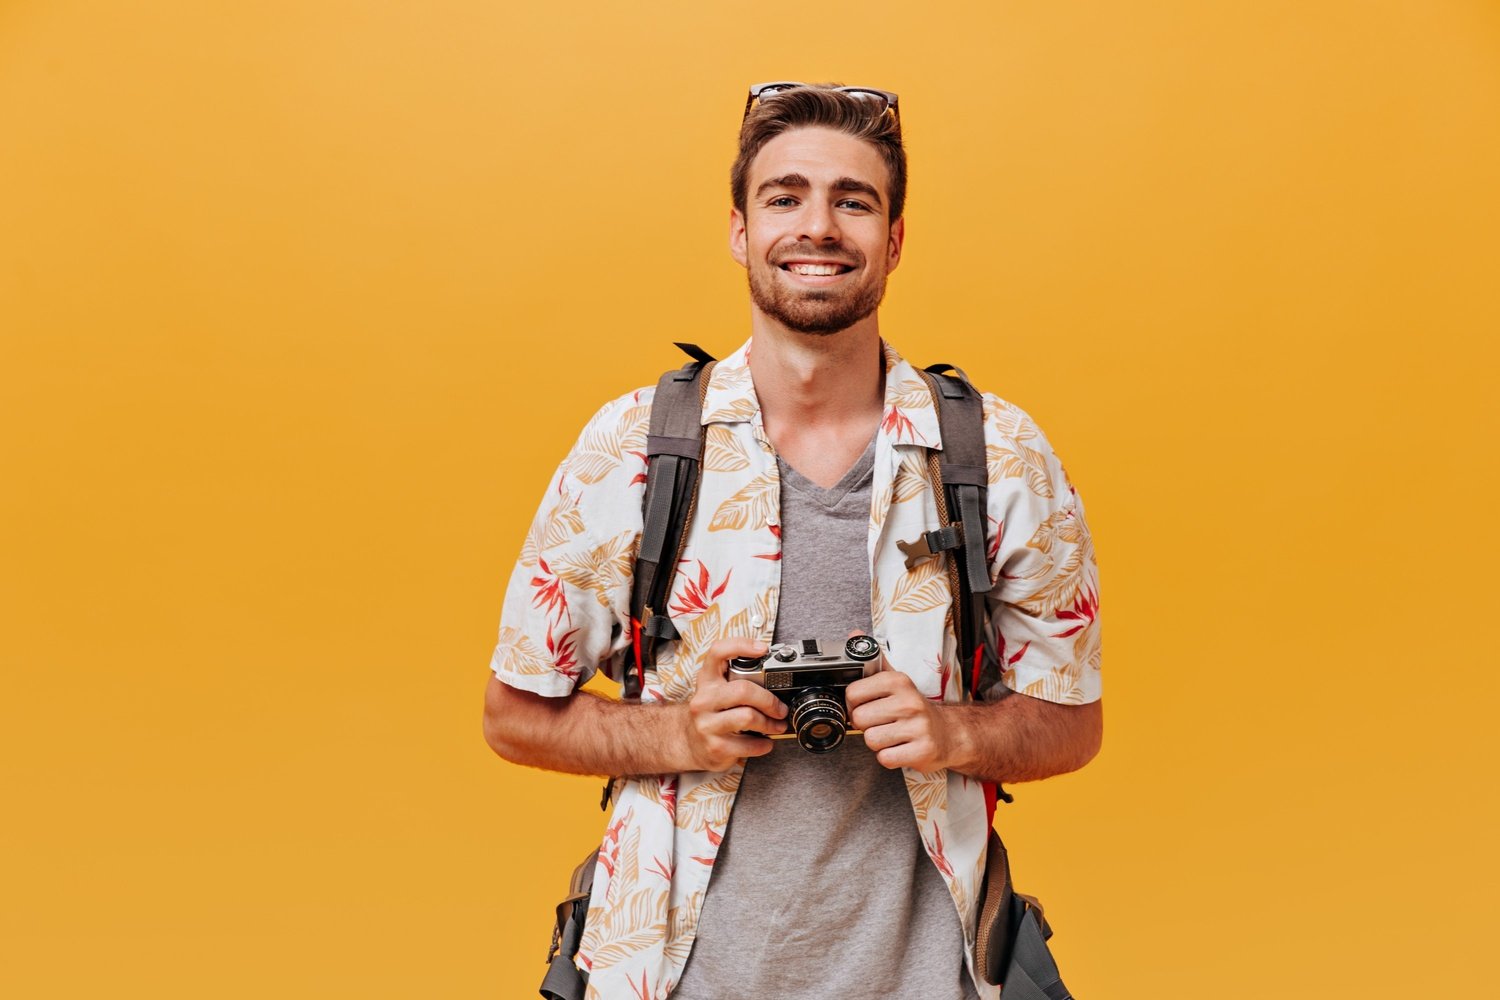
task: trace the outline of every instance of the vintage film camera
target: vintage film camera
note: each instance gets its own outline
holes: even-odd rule
[[[805,750],[822,754],[836,749],[849,731],[844,691],[850,683],[880,670],[881,643],[869,635],[857,635],[846,639],[828,640],[809,639],[772,645],[765,656],[730,659],[728,679],[744,679],[759,684],[777,695],[789,708],[788,733],[770,737],[776,739],[795,738]]]

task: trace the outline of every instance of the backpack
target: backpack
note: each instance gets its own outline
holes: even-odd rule
[[[681,637],[665,610],[673,574],[683,555],[687,529],[695,511],[706,433],[700,417],[715,359],[696,344],[676,343],[692,360],[660,377],[653,400],[647,439],[647,467],[641,540],[635,563],[630,610],[630,637],[621,671],[622,699],[638,701],[659,642]],[[983,426],[983,399],[960,368],[937,363],[919,371],[933,396],[944,448],[928,450],[928,466],[941,525],[908,542],[897,541],[909,570],[924,559],[950,554],[947,564],[960,659],[972,667],[964,689],[975,699],[983,663],[986,595],[992,588],[987,559],[986,510],[988,476]],[[1035,898],[1013,892],[1006,848],[991,826],[975,956],[976,968],[988,983],[1005,983],[1014,1000],[1071,1000],[1045,944],[1052,933]],[[573,965],[590,897],[596,854],[591,852],[573,872],[567,897],[558,905],[541,995],[549,1000],[575,1000],[582,995],[588,977]],[[987,809],[992,819],[997,799],[1010,803],[1014,798],[996,783],[984,782]],[[614,778],[605,783],[600,809],[606,809],[612,796]]]

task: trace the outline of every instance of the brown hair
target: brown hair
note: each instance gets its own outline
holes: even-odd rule
[[[899,121],[893,112],[871,115],[870,102],[836,90],[837,84],[814,84],[780,92],[758,102],[745,118],[740,131],[738,155],[731,169],[731,190],[734,206],[743,214],[746,210],[749,166],[765,143],[785,132],[801,127],[824,127],[837,130],[874,145],[886,164],[889,176],[889,222],[899,219],[904,209],[907,168]]]

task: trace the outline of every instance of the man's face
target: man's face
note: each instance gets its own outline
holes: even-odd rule
[[[822,335],[838,332],[873,314],[883,297],[887,275],[899,261],[904,229],[903,219],[888,225],[889,174],[874,145],[832,129],[813,127],[790,130],[765,143],[750,165],[745,213],[731,212],[730,252],[747,271],[752,300],[759,310],[794,331]]]

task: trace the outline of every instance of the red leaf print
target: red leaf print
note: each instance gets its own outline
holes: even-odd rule
[[[653,866],[647,870],[662,877],[666,882],[671,883],[673,871],[673,866],[658,857],[653,857]]]
[[[987,520],[995,525],[987,540],[987,560],[992,565],[998,558],[1000,545],[1004,527],[1003,521],[987,516]]]
[[[705,832],[711,844],[717,847],[722,843],[722,836],[710,825],[705,827]]]
[[[940,827],[934,823],[934,833],[935,841],[927,841],[924,837],[924,844],[937,867],[950,879],[954,878],[954,873],[944,853]]]
[[[1013,654],[1006,657],[1007,643],[1005,636],[996,628],[996,643],[998,660],[1007,667],[1013,666],[1022,658],[1029,647],[1030,639],[1025,643]]]
[[[904,435],[915,438],[915,432],[913,423],[898,407],[892,406],[886,412],[882,421],[882,428],[898,440]]]
[[[647,973],[643,971],[639,989],[633,980],[627,979],[633,991],[639,1000],[651,1000],[651,994],[648,982]]]
[[[1077,621],[1081,622],[1061,632],[1052,634],[1052,637],[1068,637],[1085,628],[1095,620],[1098,610],[1098,597],[1095,591],[1090,589],[1080,591],[1071,609],[1057,612],[1056,617],[1060,619]]]
[[[674,612],[683,615],[696,614],[704,611],[723,594],[732,575],[732,569],[727,573],[717,587],[713,587],[710,572],[703,562],[698,560],[699,572],[696,581],[686,572],[678,570],[687,581],[686,585],[677,597],[677,603],[671,605],[670,609]]]
[[[620,847],[617,841],[614,845],[602,845],[598,855],[598,861],[605,869],[609,876],[613,877]]]
[[[580,667],[576,657],[576,637],[578,630],[574,629],[556,638],[550,625],[546,639],[547,649],[552,656],[554,669],[571,679],[576,681],[580,673]]]
[[[673,777],[662,781],[661,788],[661,800],[669,818],[674,818],[677,801],[677,779]]]
[[[771,561],[778,561],[783,557],[778,545],[778,549],[776,552],[763,554],[755,554],[755,558]],[[779,524],[772,524],[767,526],[772,535],[779,541],[781,538],[781,529]]]
[[[562,580],[553,574],[545,559],[539,558],[538,563],[540,574],[533,577],[530,582],[537,591],[532,600],[533,606],[545,609],[549,616],[554,616],[559,622],[565,614],[572,621]]]

